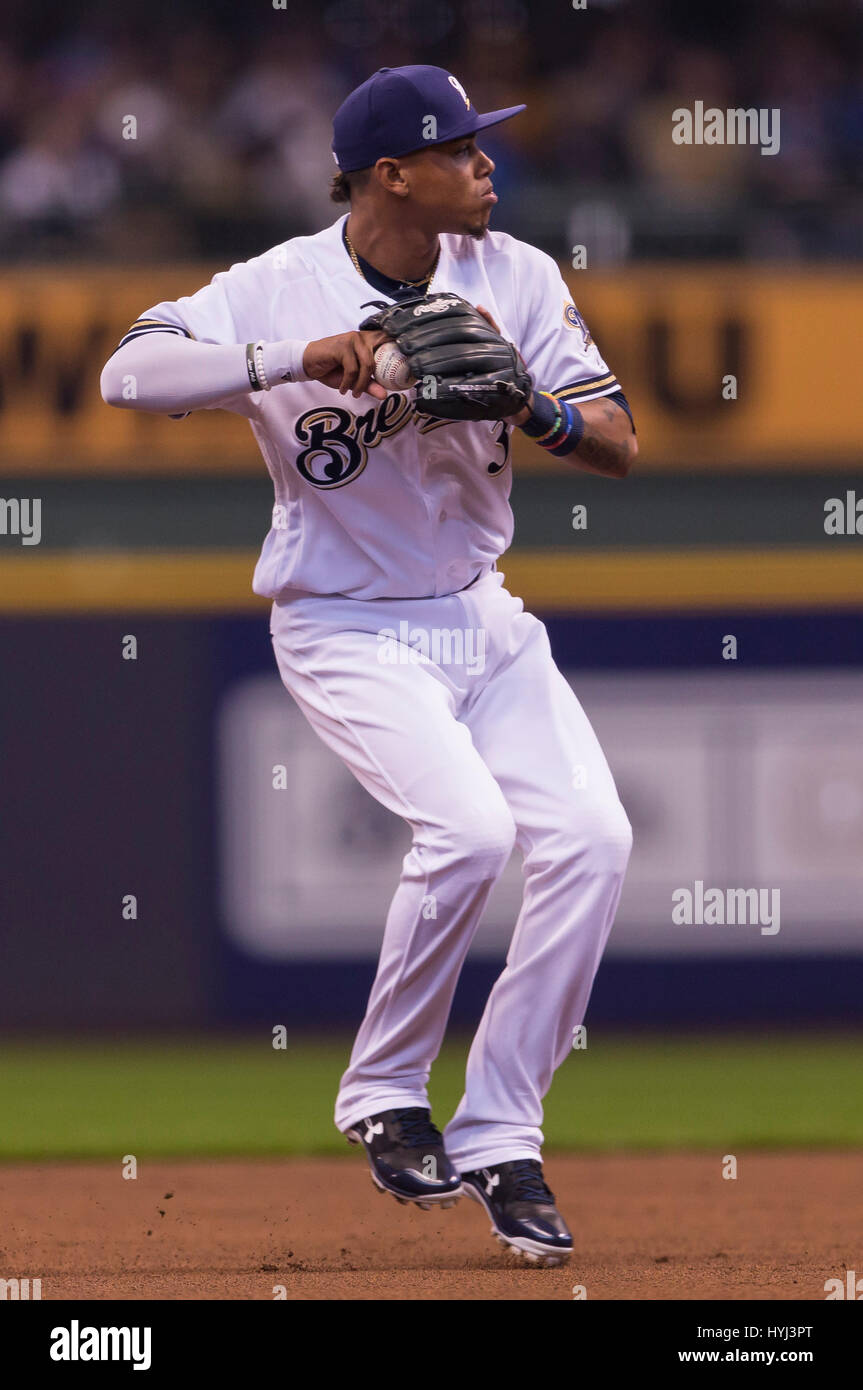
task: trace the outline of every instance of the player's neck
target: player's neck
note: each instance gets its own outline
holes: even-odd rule
[[[407,281],[418,281],[430,271],[439,253],[439,241],[437,235],[430,235],[418,228],[384,227],[358,210],[352,210],[348,218],[346,229],[350,242],[357,254],[382,274],[394,280]]]

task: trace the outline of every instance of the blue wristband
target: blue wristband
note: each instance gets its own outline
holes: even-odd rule
[[[566,431],[564,435],[556,440],[553,445],[547,446],[552,454],[557,457],[564,457],[573,452],[583,437],[585,425],[583,416],[579,408],[566,401],[562,402],[566,424]]]
[[[556,457],[564,457],[573,452],[583,436],[585,427],[583,416],[577,407],[546,392],[536,392],[534,398],[534,406],[531,414],[521,426],[523,431]]]
[[[532,412],[520,427],[529,437],[537,439],[549,433],[560,413],[560,403],[548,394],[543,392],[535,392]]]

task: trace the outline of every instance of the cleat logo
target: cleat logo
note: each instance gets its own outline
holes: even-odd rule
[[[482,1171],[483,1176],[486,1180],[486,1186],[485,1190],[487,1195],[491,1196],[495,1187],[500,1184],[500,1174],[492,1174],[488,1168]]]
[[[366,1126],[366,1132],[364,1136],[364,1141],[367,1145],[371,1143],[375,1135],[383,1135],[384,1129],[383,1120],[375,1124],[371,1118],[365,1118],[363,1122]]]

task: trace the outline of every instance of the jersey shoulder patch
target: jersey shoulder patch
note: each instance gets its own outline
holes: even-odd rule
[[[583,317],[572,300],[565,303],[563,313],[564,322],[567,327],[580,331],[582,335],[584,350],[592,344],[593,340],[585,321]]]

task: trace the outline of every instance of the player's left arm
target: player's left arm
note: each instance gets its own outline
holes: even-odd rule
[[[519,291],[514,338],[534,386],[528,405],[509,418],[547,452],[579,468],[617,479],[626,475],[639,451],[631,409],[615,375],[603,359],[553,259],[536,248],[516,243]]]
[[[533,392],[528,406],[512,418],[512,423],[522,427],[528,425],[528,433],[535,437],[534,430],[541,429],[550,442],[559,441],[550,451],[557,457],[567,459],[581,469],[620,479],[627,475],[638,452],[637,439],[631,414],[622,392],[585,403],[577,407],[551,393]]]
[[[527,405],[509,419],[556,457],[569,460],[579,468],[606,476],[621,478],[627,475],[638,451],[634,422],[629,404],[618,384],[602,362],[606,374],[555,393],[536,389],[531,392]],[[612,392],[576,405],[576,401],[584,394],[605,388]],[[478,311],[496,331],[501,331],[492,315],[481,305],[477,305]],[[586,337],[587,331],[581,318],[577,316]]]

